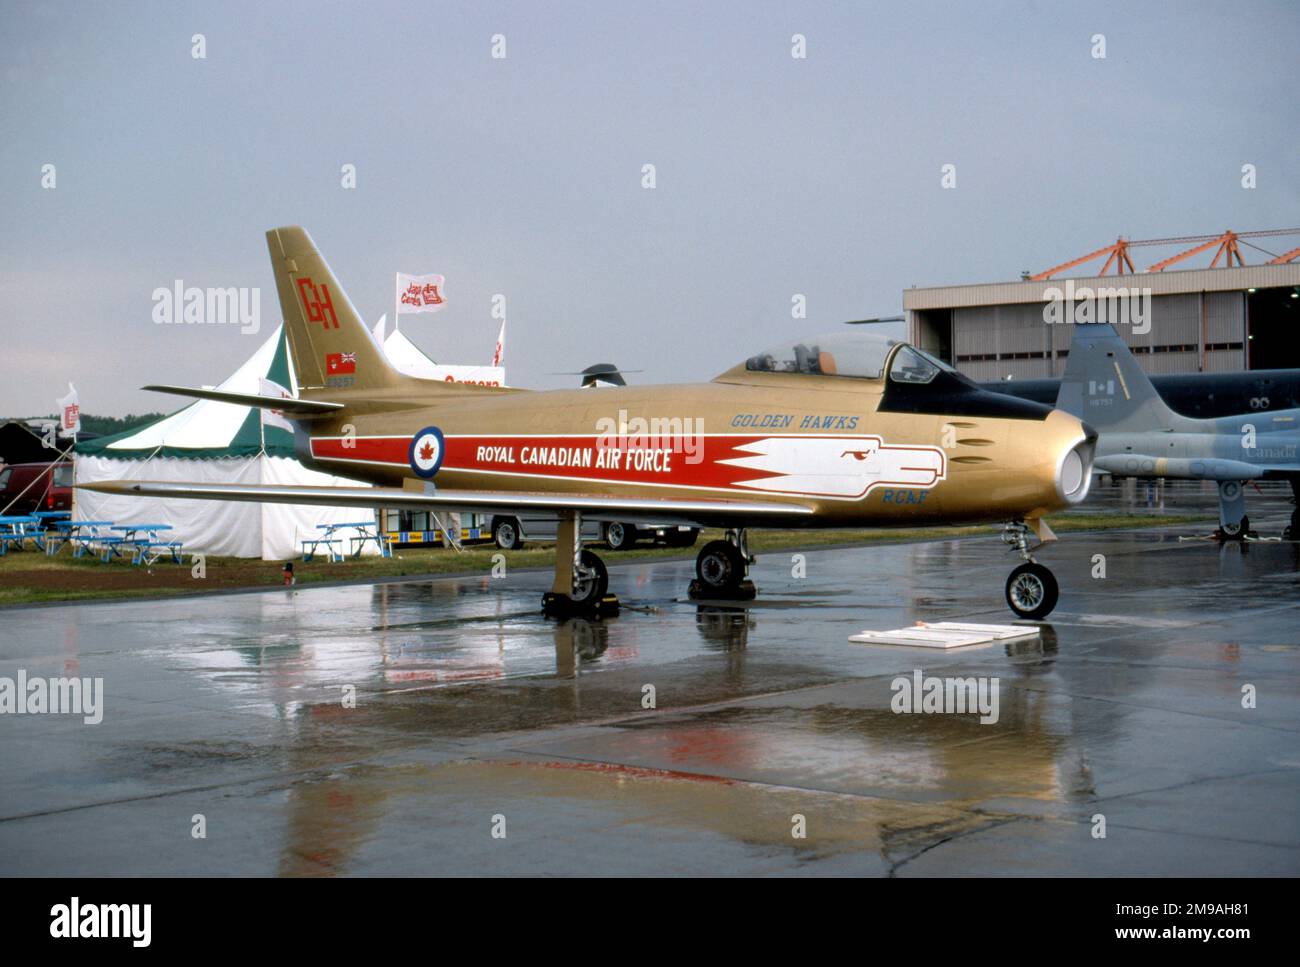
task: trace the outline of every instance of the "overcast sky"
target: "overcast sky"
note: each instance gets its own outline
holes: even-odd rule
[[[1015,279],[1115,240],[1300,226],[1299,3],[1268,3],[977,3],[953,10],[931,3],[279,3],[2,3],[0,7],[0,309],[4,338],[0,415],[50,413],[72,379],[86,412],[114,415],[182,405],[137,389],[145,382],[215,383],[233,371],[280,320],[263,232],[284,223],[307,226],[368,323],[392,309],[394,270],[444,273],[449,306],[437,316],[407,317],[402,329],[441,362],[487,363],[496,337],[491,295],[508,297],[507,379],[529,388],[576,384],[551,373],[605,360],[638,370],[637,382],[703,380],[790,334],[821,331],[847,319],[900,313],[903,287]],[[187,285],[261,287],[262,331],[154,324],[152,293],[179,278]],[[807,320],[791,319],[792,294],[807,295]],[[342,165],[356,164],[357,188],[341,188]],[[1242,188],[1241,165],[1256,165],[1257,188]],[[942,165],[956,165],[956,188],[941,187]],[[793,34],[806,36],[806,59],[791,57]],[[642,165],[655,164],[656,188],[642,188]],[[192,57],[192,35],[205,35],[206,59]],[[44,164],[55,164],[56,188],[41,187]],[[505,35],[505,59],[491,57],[494,34]],[[1105,35],[1105,59],[1094,58],[1094,34]]]

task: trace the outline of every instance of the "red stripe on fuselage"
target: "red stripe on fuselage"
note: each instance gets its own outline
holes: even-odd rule
[[[653,446],[628,438],[549,436],[507,437],[447,436],[441,472],[454,471],[579,479],[613,483],[668,484],[680,486],[729,487],[739,481],[760,479],[780,474],[724,464],[719,461],[752,455],[738,449],[768,436],[662,437]],[[410,438],[319,438],[311,440],[312,457],[324,461],[361,462],[408,468]]]

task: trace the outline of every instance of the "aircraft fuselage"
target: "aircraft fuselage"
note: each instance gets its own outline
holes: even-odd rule
[[[317,397],[349,404],[347,409],[299,435],[299,457],[308,466],[386,486],[422,487],[427,479],[439,488],[541,493],[592,492],[628,496],[784,501],[816,509],[791,526],[898,526],[1039,516],[1074,502],[1060,491],[1061,459],[1086,434],[1078,420],[1058,410],[962,387],[962,399],[947,413],[940,398],[922,412],[899,411],[885,380],[839,379],[732,371],[707,384],[521,392],[438,389],[423,401],[384,400],[345,391]]]

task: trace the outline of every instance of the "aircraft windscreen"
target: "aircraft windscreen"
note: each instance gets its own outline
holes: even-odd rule
[[[886,360],[890,352],[899,342],[882,336],[861,332],[841,331],[805,339],[781,346],[749,358],[746,363],[747,371],[803,374],[875,379],[881,378]]]
[[[956,372],[953,368],[927,353],[910,345],[904,345],[896,354],[890,367],[890,380],[896,382],[922,384],[931,382],[940,371]]]

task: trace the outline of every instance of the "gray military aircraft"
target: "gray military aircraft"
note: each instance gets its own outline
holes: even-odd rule
[[[1300,409],[1273,410],[1206,419],[1181,416],[1164,402],[1113,326],[1107,323],[1077,324],[1055,406],[1085,421],[1100,433],[1093,471],[1123,476],[1216,481],[1220,492],[1220,538],[1242,540],[1249,531],[1249,520],[1245,513],[1244,483],[1259,479],[1284,479],[1290,481],[1294,495],[1300,496]],[[1300,536],[1300,506],[1293,512],[1286,536]]]

